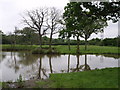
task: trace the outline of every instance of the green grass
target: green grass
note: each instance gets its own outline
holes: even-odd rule
[[[2,87],[2,82],[0,82],[0,87]]]
[[[17,51],[24,50],[30,50],[34,49],[38,47],[37,45],[14,45],[16,46],[12,45],[13,46],[9,45],[2,45],[2,50],[5,51],[9,51],[13,50]]]
[[[104,46],[94,46],[92,45],[88,46],[88,48],[86,51],[84,47],[86,47],[84,45],[80,45],[80,53],[84,53],[95,54],[105,54],[109,53],[110,54],[115,54],[119,53],[118,50],[119,48],[120,50],[120,48],[116,47]],[[62,46],[60,45],[55,47],[63,54],[65,53],[66,55],[66,53],[75,54],[76,52],[76,46],[71,46],[71,50],[69,52],[68,47],[69,46]]]
[[[105,68],[107,69],[95,70],[90,71],[76,72],[72,73],[56,74],[51,74],[49,79],[47,80],[49,81],[38,81],[37,83],[39,87],[50,88],[118,88],[118,68]]]
[[[0,87],[3,88],[8,88],[6,83],[4,82],[0,82]]]
[[[86,51],[84,47],[86,47],[84,45],[80,45],[80,53],[85,54],[85,53],[90,54],[120,54],[120,52],[118,52],[120,49],[119,47],[105,46],[99,46],[89,45],[87,50]],[[14,46],[14,48],[10,46],[12,45],[2,45],[2,50],[8,50],[6,51],[11,50],[33,50],[38,47],[40,46],[38,45],[31,45],[33,46],[29,45],[18,45]],[[57,51],[61,54],[76,54],[76,45],[72,45],[71,48],[70,52],[67,45],[55,45],[57,46],[53,46],[51,47],[56,48]],[[47,48],[49,46],[47,45],[43,45],[44,48]]]

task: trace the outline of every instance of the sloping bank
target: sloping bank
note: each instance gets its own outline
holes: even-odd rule
[[[95,70],[88,71],[78,72],[71,73],[57,74],[51,74],[49,79],[46,81],[38,81],[36,82],[38,87],[47,88],[118,88],[118,81],[120,78],[118,79],[119,74],[120,76],[120,71],[118,74],[118,69],[120,69],[120,68],[105,68],[107,69]]]
[[[119,54],[120,56],[120,48],[118,47],[114,47],[110,46],[112,47],[108,46],[96,46],[92,45],[88,46],[88,48],[89,49],[85,50],[85,46],[84,45],[80,45],[80,54]],[[17,45],[13,46],[9,45],[2,45],[2,50],[5,51],[16,51],[28,50],[31,51],[29,50],[33,51],[38,49],[35,49],[39,47],[39,45]],[[72,45],[70,50],[69,50],[67,45],[55,45],[57,46],[52,46],[52,48],[53,48],[58,52],[60,53],[58,54],[76,54],[76,48],[77,50],[76,45]],[[47,45],[43,45],[43,48],[48,48],[46,49],[47,51],[49,46]],[[44,49],[43,51],[45,51]],[[36,52],[38,52],[37,50]]]
[[[14,86],[16,88],[117,88],[114,90],[118,89],[119,86],[120,88],[120,84],[118,83],[120,79],[120,66],[119,68],[115,67],[116,68],[111,68],[99,69],[88,71],[78,72],[64,73],[54,74],[50,74],[50,78],[46,80],[31,80],[19,82],[12,83],[12,82],[5,83],[4,81],[3,85],[1,82],[3,88],[12,88],[8,86]]]

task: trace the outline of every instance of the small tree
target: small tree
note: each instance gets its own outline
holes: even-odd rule
[[[22,28],[24,29],[19,32],[24,36],[24,40],[25,39],[27,44],[31,44],[32,45],[34,40],[36,39],[34,39],[37,34],[36,34],[35,30],[32,29],[28,27],[24,27],[26,28]]]
[[[61,14],[60,10],[54,7],[51,7],[49,10],[49,11],[46,24],[47,24],[47,28],[48,27],[50,31],[50,35],[49,46],[50,52],[52,49],[51,47],[53,35],[57,33],[59,32],[57,31],[59,31],[61,26],[59,22],[61,18]]]
[[[64,20],[66,25],[66,29],[65,29],[62,31],[61,31],[63,35],[69,37],[73,36],[75,38],[76,36],[77,40],[77,51],[75,52],[80,53],[80,47],[79,49],[80,39],[82,27],[81,23],[83,23],[79,21],[79,17],[82,17],[81,11],[82,13],[82,8],[81,8],[79,3],[73,2],[70,3],[69,2],[65,8],[65,11],[63,15]]]
[[[64,19],[62,18],[59,22],[61,23],[62,27],[59,33],[59,37],[66,38],[68,41],[68,46],[69,52],[71,48],[70,47],[70,39],[71,35],[67,29],[66,26]]]
[[[87,17],[87,16],[83,19],[87,22],[81,23],[84,25],[82,30],[81,31],[82,35],[81,33],[81,37],[85,39],[85,50],[87,50],[87,45],[88,41],[87,43],[88,38],[90,38],[91,34],[95,33],[96,34],[100,32],[103,32],[104,27],[108,25],[107,24],[106,20],[99,19],[95,20],[94,21],[91,17]],[[87,19],[86,20],[86,18],[87,18]]]

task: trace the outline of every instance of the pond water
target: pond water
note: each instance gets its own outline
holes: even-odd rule
[[[24,80],[26,80],[30,79],[34,77],[36,78],[37,77],[41,79],[45,79],[48,78],[50,73],[62,73],[77,72],[87,70],[98,69],[110,67],[118,67],[118,62],[120,57],[119,57],[116,55],[92,55],[88,54],[84,55],[49,55],[35,55],[31,54],[28,52],[4,52],[6,51],[2,52],[2,60],[0,62],[0,81],[5,81],[3,82],[9,81],[13,81],[13,82],[17,80],[18,79],[20,74],[21,74]]]

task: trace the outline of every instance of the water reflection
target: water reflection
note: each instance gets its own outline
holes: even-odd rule
[[[38,79],[41,79],[41,75],[42,63],[42,58],[40,56],[39,64],[39,68]]]
[[[10,59],[8,59],[8,61],[9,63],[5,65],[8,65],[9,68],[13,68],[15,73],[17,73],[19,70],[19,65],[17,61],[17,57],[16,59],[17,55],[16,57],[16,52],[11,52],[10,55]]]
[[[77,68],[71,68],[72,72],[76,72],[80,71],[79,64],[79,55],[76,55],[77,62],[76,67]]]
[[[108,57],[116,59],[119,59],[120,57],[120,55],[116,54],[102,54],[101,56]],[[99,55],[100,54],[96,55],[96,56],[100,56]]]
[[[17,63],[15,53],[14,51],[13,57],[14,63],[13,68],[15,68],[15,72],[16,74],[19,69],[19,65]]]
[[[49,60],[50,72],[53,73],[52,66],[51,58],[53,57],[49,56],[48,55]]]
[[[72,72],[73,72],[86,71],[91,70],[89,65],[87,63],[87,54],[83,55],[85,56],[84,64],[82,65],[80,65],[80,55],[76,55],[77,61],[76,68],[71,68]]]
[[[2,62],[5,57],[6,59],[6,55],[2,54],[0,54],[0,59],[2,56],[2,60],[1,58],[0,63]]]
[[[70,66],[70,53],[68,56],[68,68],[67,72],[69,72]]]
[[[85,66],[84,64],[85,68],[82,70],[86,71],[91,70],[89,65],[87,63],[87,55],[85,53]]]
[[[40,55],[39,60],[39,66],[38,75],[38,79],[42,79],[42,73],[47,79],[48,77],[46,73],[46,69],[42,67],[42,60],[43,56]]]
[[[46,68],[42,67],[42,60],[43,62],[42,57],[43,59],[45,55],[39,55],[39,66],[38,75],[38,79],[42,79],[47,78],[49,77],[49,74],[46,72],[48,72]],[[48,59],[49,65],[50,74],[51,73],[53,73],[52,64],[52,58],[56,58],[61,56],[59,55],[46,55]],[[44,77],[45,78],[43,78],[43,77]]]
[[[43,79],[48,78],[50,73],[66,73],[73,72],[86,71],[97,68],[114,67],[118,67],[118,59],[104,57],[103,55],[86,55],[88,54],[82,55],[69,55],[71,54],[65,55],[34,55],[28,52],[3,52],[2,56],[3,56],[1,64],[2,64],[2,68],[3,80],[7,80],[5,81],[11,80],[15,80],[19,77],[20,73],[24,78],[25,79],[29,79],[33,77],[40,79]]]

